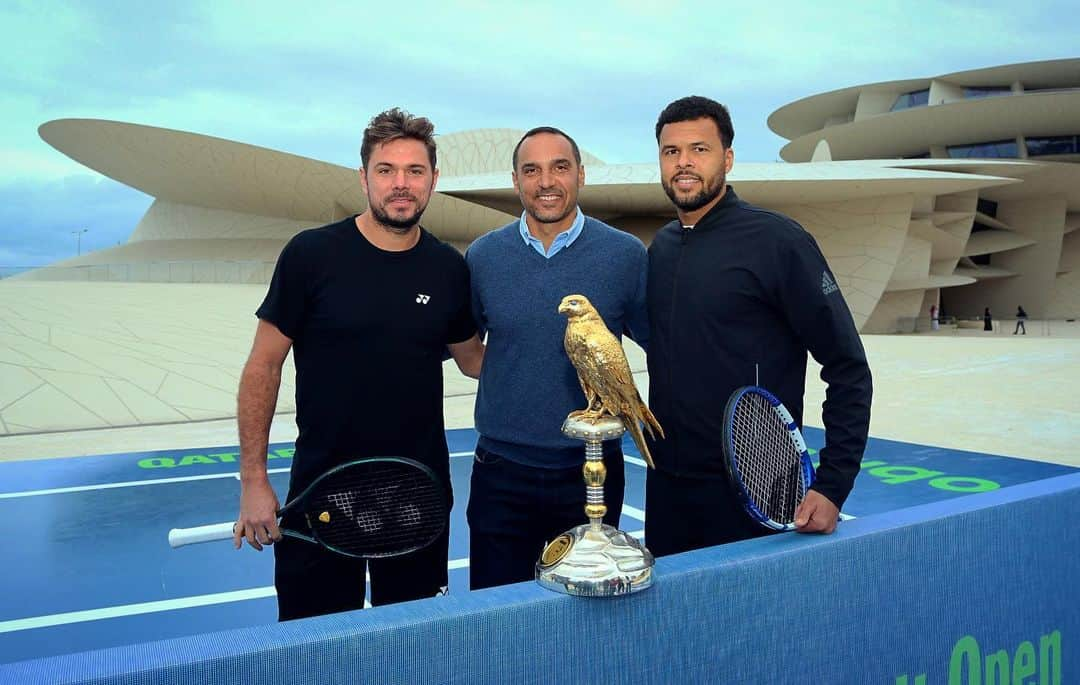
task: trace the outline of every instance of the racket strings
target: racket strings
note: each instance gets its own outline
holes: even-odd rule
[[[777,523],[788,524],[793,522],[796,508],[803,498],[807,485],[804,481],[800,452],[795,448],[787,426],[769,402],[762,396],[748,392],[739,401],[732,416],[731,427],[735,465],[742,482],[742,486],[754,506],[767,518]]]
[[[306,507],[314,534],[324,544],[347,554],[368,557],[391,556],[422,547],[437,538],[444,530],[447,502],[441,486],[426,473],[410,465],[394,462],[359,464],[327,477],[308,497]]]

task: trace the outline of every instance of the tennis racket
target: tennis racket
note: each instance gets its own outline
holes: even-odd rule
[[[794,530],[795,512],[816,476],[803,438],[790,413],[778,399],[764,388],[747,385],[736,390],[727,401],[723,431],[723,456],[731,482],[749,516],[764,527],[780,531]]]
[[[293,512],[298,513],[306,525],[304,531],[281,527],[281,534],[320,545],[338,554],[359,558],[381,558],[402,555],[426,547],[445,531],[449,500],[441,480],[426,466],[410,459],[391,457],[380,457],[357,460],[338,466],[321,475],[299,495],[278,511],[279,518]],[[172,547],[233,538],[235,521],[169,531],[168,540]]]

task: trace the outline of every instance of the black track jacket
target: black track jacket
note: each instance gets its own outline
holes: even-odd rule
[[[684,229],[676,219],[659,230],[649,249],[648,307],[650,319],[649,404],[668,437],[649,443],[658,470],[682,476],[717,477],[724,473],[721,457],[723,414],[727,399],[738,387],[755,384],[755,365],[759,384],[779,397],[801,428],[807,351],[823,366],[821,377],[828,385],[822,414],[826,433],[815,489],[841,508],[853,485],[867,440],[872,391],[871,373],[849,309],[815,240],[799,224],[783,215],[746,204],[728,186],[722,200],[691,229]]]

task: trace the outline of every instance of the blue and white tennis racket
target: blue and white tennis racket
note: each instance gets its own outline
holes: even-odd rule
[[[803,438],[790,413],[777,397],[761,387],[745,386],[736,390],[727,401],[723,431],[723,456],[732,484],[749,516],[764,527],[781,531],[794,530],[795,512],[814,479],[814,470]]]

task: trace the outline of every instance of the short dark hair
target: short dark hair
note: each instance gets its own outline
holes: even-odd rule
[[[539,134],[551,134],[563,137],[570,143],[575,161],[580,167],[581,163],[581,156],[579,148],[574,139],[560,129],[549,126],[540,126],[527,131],[518,142],[513,150],[512,159],[513,168],[516,173],[517,167],[519,150],[526,139]]]
[[[655,131],[656,138],[659,143],[662,128],[667,124],[706,118],[712,119],[716,125],[722,141],[724,148],[730,148],[734,137],[734,131],[729,112],[723,104],[702,96],[689,96],[677,100],[669,104],[660,114],[656,124]]]
[[[423,143],[427,149],[432,170],[436,169],[436,144],[434,140],[434,126],[430,120],[424,117],[417,117],[402,109],[396,107],[380,113],[373,117],[364,131],[361,152],[362,165],[366,169],[373,149],[377,146],[398,139],[412,139]]]

